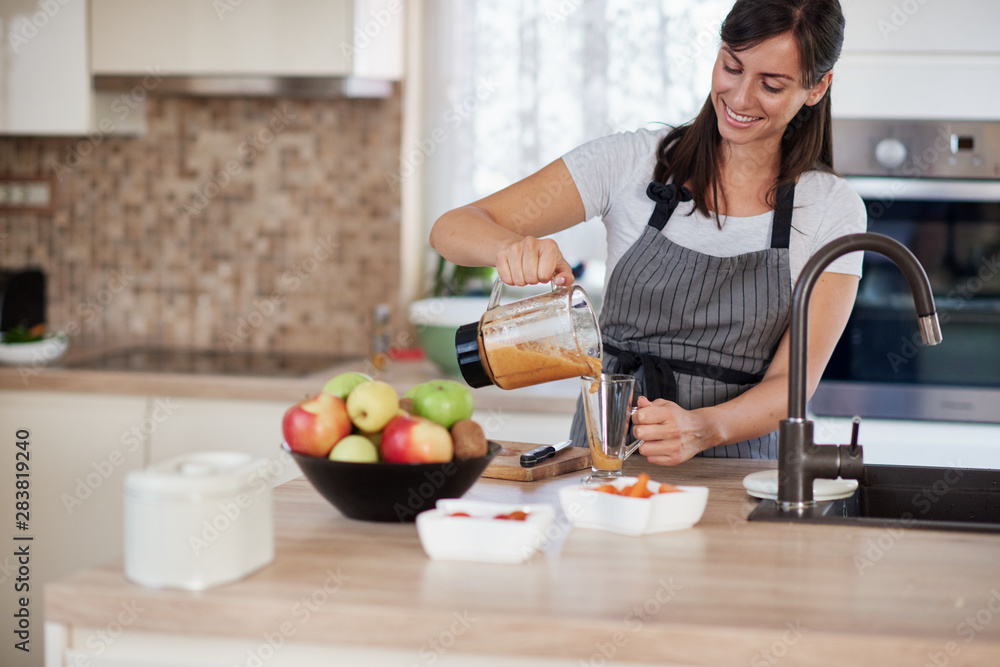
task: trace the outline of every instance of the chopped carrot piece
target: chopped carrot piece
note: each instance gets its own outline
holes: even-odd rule
[[[507,517],[510,520],[522,521],[526,520],[527,515],[524,511],[516,510],[508,514]]]
[[[447,516],[451,517],[470,517],[471,515],[465,512],[455,512]]]
[[[610,484],[604,484],[592,490],[615,495],[642,498],[648,498],[658,493],[669,493],[682,491],[677,487],[668,483],[660,483],[657,491],[652,491],[649,487],[650,477],[645,473],[640,473],[635,484],[624,486],[621,490]]]
[[[627,487],[627,491],[623,494],[632,497],[649,497],[647,490],[647,485],[650,479],[647,473],[640,473],[635,483],[629,487]]]

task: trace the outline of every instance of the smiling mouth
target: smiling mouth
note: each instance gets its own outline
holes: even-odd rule
[[[730,109],[727,104],[723,101],[724,108],[728,116],[732,119],[740,123],[749,124],[763,119],[763,117],[758,117],[744,116],[737,114]]]

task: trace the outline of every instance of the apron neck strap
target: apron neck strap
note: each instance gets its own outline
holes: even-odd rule
[[[791,183],[779,187],[776,194],[776,204],[773,212],[771,242],[770,248],[789,248],[790,235],[795,184]]]
[[[646,194],[655,204],[654,212],[649,220],[648,225],[662,231],[673,212],[680,202],[686,202],[692,199],[692,193],[685,187],[670,183],[665,185],[655,181],[648,184]]]
[[[678,187],[673,183],[664,185],[658,182],[651,182],[647,188],[646,194],[655,204],[654,211],[647,224],[661,232],[678,204],[692,200],[692,194],[685,186]],[[791,183],[778,188],[772,223],[771,248],[789,248],[795,184]]]

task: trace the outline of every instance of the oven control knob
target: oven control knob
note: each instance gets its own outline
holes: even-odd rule
[[[875,152],[875,156],[878,163],[884,167],[890,169],[894,169],[900,167],[904,162],[907,156],[907,151],[906,147],[900,140],[892,138],[887,138],[882,140],[876,145]]]

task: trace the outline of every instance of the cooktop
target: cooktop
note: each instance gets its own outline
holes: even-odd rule
[[[269,377],[302,377],[346,362],[355,361],[360,357],[331,354],[249,351],[230,351],[222,349],[198,349],[142,346],[117,349],[96,356],[63,363],[66,368],[93,370],[125,371],[205,375],[262,376]]]

